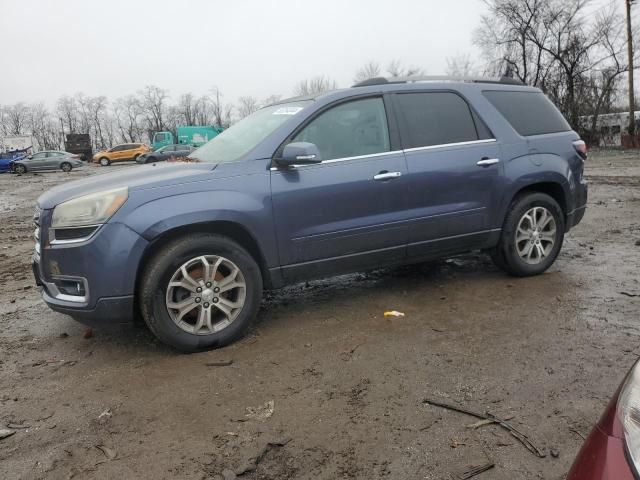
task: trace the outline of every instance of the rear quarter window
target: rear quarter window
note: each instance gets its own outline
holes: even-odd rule
[[[442,145],[473,141],[481,139],[491,138],[491,134],[481,120],[473,114],[466,101],[457,94],[449,92],[418,92],[416,93],[401,93],[397,94],[397,100],[403,122],[403,147],[408,148],[418,148],[428,146]],[[477,129],[476,122],[482,124],[481,133]]]
[[[499,91],[484,91],[483,94],[487,99],[505,118],[518,133],[523,136],[528,136],[569,131],[571,127],[553,103],[541,92],[517,91]]]

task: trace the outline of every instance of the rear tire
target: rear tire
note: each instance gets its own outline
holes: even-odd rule
[[[99,162],[101,166],[109,166],[111,162],[110,161],[108,158],[104,157],[100,159]]]
[[[498,245],[491,254],[493,262],[501,269],[511,275],[522,277],[536,275],[544,272],[553,264],[559,253],[563,242],[565,227],[564,213],[556,201],[545,193],[529,192],[517,196],[513,201],[506,216]]]
[[[73,167],[72,166],[71,164],[67,162],[63,162],[60,167],[62,171],[67,173],[71,171]]]
[[[229,238],[214,234],[201,233],[188,235],[173,241],[165,246],[149,260],[143,272],[138,296],[142,315],[148,327],[159,340],[183,352],[192,352],[225,346],[242,337],[255,317],[260,306],[263,284],[259,266],[247,251]]]

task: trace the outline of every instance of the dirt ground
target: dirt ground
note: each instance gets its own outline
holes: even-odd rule
[[[143,327],[93,331],[93,337],[84,339],[85,327],[46,308],[33,284],[29,263],[33,246],[31,217],[36,197],[46,188],[75,178],[131,166],[102,168],[89,166],[69,174],[0,175],[0,427],[12,427],[17,433],[0,441],[0,478],[142,478],[229,479],[249,468],[239,479],[450,479],[471,465],[493,462],[496,466],[475,479],[563,479],[582,442],[628,369],[640,354],[640,296],[640,272],[640,154],[619,152],[593,152],[588,160],[589,204],[584,221],[568,235],[559,258],[547,274],[533,278],[513,279],[498,271],[484,255],[474,254],[441,262],[339,277],[300,285],[266,294],[259,320],[247,338],[225,349],[183,356],[158,343]],[[466,428],[478,419],[422,403],[427,397],[507,418],[548,455],[539,459],[497,425]],[[384,310],[404,311],[405,318],[384,319]]]

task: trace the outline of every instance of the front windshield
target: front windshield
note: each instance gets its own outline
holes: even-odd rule
[[[295,115],[312,101],[308,100],[274,105],[263,108],[235,124],[189,155],[193,160],[210,163],[223,163],[236,161],[255,147],[282,124],[292,116]]]

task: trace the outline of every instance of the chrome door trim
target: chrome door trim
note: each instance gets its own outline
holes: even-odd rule
[[[493,139],[488,139],[471,141],[459,142],[444,144],[432,145],[428,146],[411,148],[402,150],[406,153],[409,152],[413,152],[425,150],[430,150],[449,147],[453,147],[471,145],[490,143],[493,143],[497,141],[494,137]]]
[[[293,168],[298,169],[302,167],[307,167],[328,164],[356,160],[372,158],[383,156],[396,154],[403,153],[403,150],[395,150],[393,151],[389,151],[365,155],[356,156],[325,160],[317,163],[305,164],[294,164],[287,168]],[[270,170],[275,172],[282,169],[278,167],[271,167]]]

